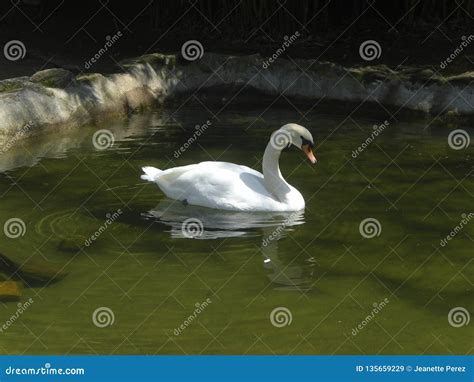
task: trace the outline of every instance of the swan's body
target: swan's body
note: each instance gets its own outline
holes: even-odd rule
[[[282,203],[265,187],[264,176],[260,173],[248,167],[225,162],[213,162],[209,161],[186,166],[173,168],[161,171],[151,167],[144,167],[143,171],[148,175],[143,176],[144,179],[156,182],[165,195],[170,198],[185,201],[189,204],[232,211],[297,211],[305,208],[305,202],[300,192],[291,186],[286,202]]]
[[[164,170],[160,170],[153,167],[144,167],[142,179],[155,182],[167,197],[185,202],[189,204],[225,210],[238,211],[298,211],[304,209],[305,205],[304,199],[300,192],[285,181],[280,173],[278,161],[282,149],[290,144],[294,144],[299,146],[312,145],[312,135],[300,125],[288,124],[275,132],[265,151],[263,161],[263,174],[248,167],[225,162],[206,162]],[[283,145],[276,141],[283,135],[288,141]],[[307,155],[313,163],[316,161],[309,147]]]

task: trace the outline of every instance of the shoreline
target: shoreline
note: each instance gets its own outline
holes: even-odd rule
[[[384,106],[411,110],[432,116],[465,117],[474,118],[474,72],[442,77],[428,69],[401,68],[398,72],[383,65],[347,68],[338,64],[304,59],[287,59],[279,57],[269,64],[268,59],[258,54],[242,56],[207,53],[200,58],[188,57],[193,61],[187,61],[179,55],[168,55],[155,53],[120,62],[126,72],[104,75],[97,73],[75,75],[68,70],[56,68],[43,70],[32,75],[0,81],[0,117],[3,122],[0,131],[1,136],[18,138],[18,130],[23,131],[22,136],[27,136],[46,126],[77,125],[94,122],[112,116],[124,116],[144,110],[154,105],[199,91],[226,90],[238,90],[249,89],[269,96],[310,101],[324,101],[375,103]]]

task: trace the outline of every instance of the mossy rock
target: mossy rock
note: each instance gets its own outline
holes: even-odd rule
[[[403,79],[414,83],[426,85],[437,84],[445,82],[445,80],[437,75],[435,73],[432,69],[426,68],[408,68],[401,70],[400,75]]]
[[[132,113],[136,113],[145,110],[154,104],[156,100],[156,98],[151,90],[148,86],[132,89],[125,93],[125,98],[128,111]]]
[[[159,66],[176,67],[177,59],[176,55],[169,55],[158,53],[152,53],[135,58],[131,59],[124,60],[120,62],[120,65],[124,67],[129,67],[140,64],[148,64],[152,66]]]
[[[324,77],[343,76],[346,72],[344,68],[331,62],[322,61],[320,62],[315,62],[309,66],[309,69],[304,69],[310,74],[315,75],[319,77]],[[301,60],[299,64],[302,68],[308,65],[302,61]]]
[[[380,81],[384,81],[390,78],[394,79],[397,77],[396,72],[393,71],[385,65],[379,65],[377,66],[368,66],[356,68],[349,69],[350,73],[357,79],[361,82],[368,85],[369,84]]]
[[[30,287],[47,285],[60,280],[66,276],[66,273],[63,269],[56,265],[48,262],[36,259],[29,259],[24,262],[16,262],[3,254],[0,253],[0,272],[13,281],[20,281]]]
[[[201,72],[213,72],[219,68],[230,68],[236,71],[244,71],[248,69],[260,66],[263,60],[259,54],[244,56],[231,56],[213,53],[204,54],[202,57],[193,61],[189,61],[180,55],[178,62],[184,65],[193,65],[200,69]]]
[[[84,83],[89,84],[99,82],[105,79],[105,76],[99,73],[88,73],[86,74],[81,74],[76,77],[76,81],[80,83]]]
[[[20,77],[16,78],[8,79],[0,81],[0,93],[3,93],[17,91],[23,88],[28,83],[29,79],[28,77]]]
[[[21,289],[21,283],[14,281],[3,281],[1,282],[0,283],[0,301],[17,301],[21,298],[22,294]]]
[[[67,70],[59,68],[54,68],[50,69],[47,69],[36,73],[30,77],[30,82],[38,83],[44,86],[54,88],[65,88],[74,83],[75,77],[73,73]]]
[[[449,83],[453,85],[466,86],[472,83],[474,79],[474,71],[470,71],[472,72],[467,72],[460,74],[448,77],[446,79]]]

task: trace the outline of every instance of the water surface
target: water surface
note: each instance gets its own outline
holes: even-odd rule
[[[93,146],[93,135],[99,127],[85,127],[46,134],[18,143],[0,156],[1,224],[14,217],[24,220],[26,233],[17,239],[2,236],[0,251],[20,263],[30,259],[49,262],[68,273],[62,281],[23,290],[22,303],[32,297],[33,303],[2,333],[1,354],[428,354],[472,354],[472,324],[456,328],[448,324],[448,311],[458,306],[474,312],[472,293],[474,222],[466,225],[446,246],[439,244],[473,208],[473,146],[457,151],[448,147],[449,128],[429,126],[429,121],[395,121],[384,115],[365,119],[334,114],[320,114],[310,107],[299,109],[307,115],[303,118],[295,109],[276,106],[264,111],[253,106],[210,110],[188,105],[175,112],[164,110],[101,126],[114,134],[114,145],[102,151]],[[175,203],[165,198],[155,186],[139,179],[141,165],[152,165],[162,169],[207,160],[220,160],[243,164],[260,170],[262,155],[271,131],[290,121],[302,124],[314,132],[318,165],[312,166],[296,148],[283,152],[280,168],[287,181],[301,191],[308,205],[303,215],[227,213]],[[391,124],[355,159],[351,153],[387,118]],[[174,154],[207,119],[213,124],[176,159]],[[204,229],[194,239],[183,233],[182,222],[198,218]],[[378,234],[369,239],[360,234],[360,223],[367,218],[376,219]],[[17,302],[4,302],[0,308],[1,321],[7,321],[17,310]],[[110,326],[95,325],[92,315],[99,308],[114,319]]]

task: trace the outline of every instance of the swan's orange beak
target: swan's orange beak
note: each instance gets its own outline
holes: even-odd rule
[[[313,165],[314,164],[318,161],[317,160],[312,151],[312,148],[307,144],[303,144],[302,147],[303,152],[305,153],[307,157],[310,161]]]

